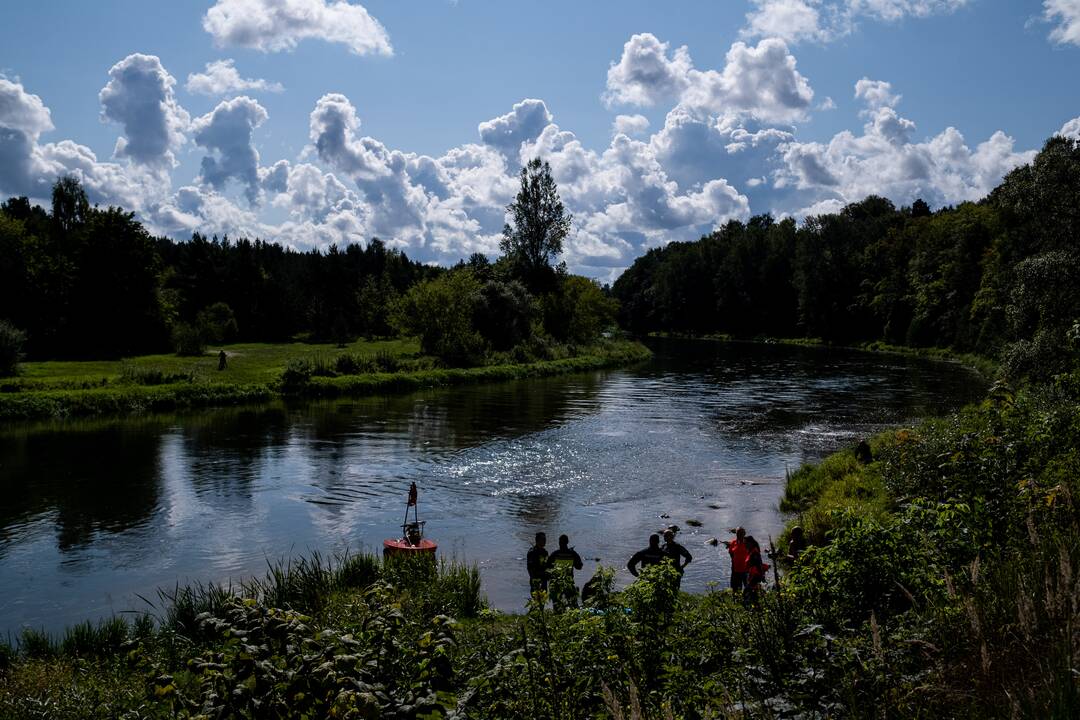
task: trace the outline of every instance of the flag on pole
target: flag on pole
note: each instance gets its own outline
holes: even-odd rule
[[[410,487],[408,501],[407,506],[415,506],[417,503],[417,488],[415,482],[413,482]]]

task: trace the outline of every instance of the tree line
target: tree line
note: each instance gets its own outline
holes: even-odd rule
[[[130,211],[92,207],[77,179],[63,176],[53,186],[51,210],[33,204],[25,197],[10,198],[0,206],[0,349],[2,363],[9,373],[21,354],[33,359],[117,357],[172,350],[184,354],[201,354],[206,343],[310,341],[346,343],[357,336],[419,335],[423,352],[455,365],[557,357],[595,340],[615,319],[616,305],[594,281],[567,273],[564,265],[555,265],[571,223],[546,163],[535,160],[521,170],[521,191],[508,209],[513,221],[505,227],[501,255],[494,263],[480,253],[450,269],[423,265],[376,238],[366,244],[304,252],[256,239],[208,238],[197,231],[187,242],[151,236]]]
[[[922,199],[900,209],[888,200],[874,195],[834,213],[809,217],[800,227],[792,220],[759,215],[746,222],[733,221],[695,242],[672,243],[644,254],[614,283],[613,294],[621,303],[621,322],[637,333],[664,331],[691,334],[725,333],[737,336],[812,337],[834,342],[878,341],[915,347],[940,347],[1001,358],[1008,373],[1019,376],[1046,376],[1074,366],[1080,349],[1080,143],[1058,135],[1047,141],[1032,163],[1012,170],[986,198],[932,212]]]

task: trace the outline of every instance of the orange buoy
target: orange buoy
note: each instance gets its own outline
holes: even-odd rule
[[[384,540],[384,558],[399,557],[425,557],[430,556],[433,560],[437,547],[436,543],[423,537],[425,522],[418,519],[418,491],[414,481],[410,486],[404,521],[401,527],[403,534],[401,538]],[[413,508],[413,521],[409,522],[409,508]]]

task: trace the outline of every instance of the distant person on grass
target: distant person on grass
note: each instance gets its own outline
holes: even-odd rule
[[[669,529],[664,532],[664,538],[665,542],[662,548],[665,556],[670,559],[678,573],[677,587],[681,585],[681,581],[685,567],[692,561],[692,555],[679,543],[675,539],[675,530]]]
[[[548,587],[549,576],[548,569],[548,553],[546,549],[546,533],[538,532],[535,536],[535,542],[528,552],[526,560],[531,592],[546,591]]]
[[[643,568],[663,562],[667,557],[660,545],[660,536],[656,534],[652,534],[649,538],[649,545],[644,549],[639,551],[632,556],[627,565],[628,571],[637,578],[638,574],[637,566],[639,565]]]

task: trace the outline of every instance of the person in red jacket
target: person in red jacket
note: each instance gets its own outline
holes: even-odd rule
[[[735,539],[724,542],[731,558],[732,571],[730,585],[733,590],[740,591],[746,584],[748,568],[747,564],[749,555],[745,542],[745,531],[741,526],[732,530],[735,534]]]

